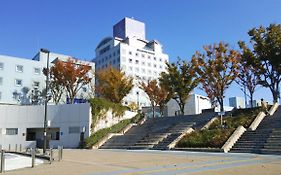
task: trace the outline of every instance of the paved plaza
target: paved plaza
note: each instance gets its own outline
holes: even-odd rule
[[[53,175],[57,174],[64,175],[121,175],[144,174],[162,175],[181,174],[193,174],[197,175],[210,174],[221,174],[266,175],[281,175],[281,156],[247,154],[203,153],[175,151],[153,151],[107,150],[64,150],[63,161],[59,162],[56,161],[51,165],[47,163],[39,165],[34,168],[27,168],[6,172],[10,175],[16,174],[27,175]]]

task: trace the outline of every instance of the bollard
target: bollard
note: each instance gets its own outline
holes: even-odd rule
[[[9,144],[8,150],[10,151],[11,149],[11,145]]]
[[[3,150],[1,150],[1,156],[0,160],[1,158],[0,172],[1,173],[3,173],[5,169],[5,154],[4,156],[5,151]]]
[[[18,151],[22,152],[22,145],[20,143],[20,149],[19,147],[20,150]]]
[[[17,152],[17,144],[15,144],[15,152]]]
[[[31,167],[34,168],[35,164],[35,148],[31,148],[31,160],[32,158],[31,165],[32,163]]]
[[[63,158],[63,146],[61,146],[61,161]]]
[[[59,145],[58,147],[58,161],[62,160],[61,159],[61,153],[60,149],[61,149]]]
[[[50,159],[49,157],[50,161],[50,164],[52,164],[53,158],[53,148],[50,148]]]

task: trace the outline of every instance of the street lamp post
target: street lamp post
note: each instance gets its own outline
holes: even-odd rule
[[[44,139],[43,150],[43,154],[47,153],[46,152],[47,144],[47,106],[48,100],[48,96],[47,92],[48,94],[49,78],[49,57],[50,51],[46,49],[41,49],[40,51],[47,54],[47,60],[46,77],[46,82],[45,95],[44,112]]]

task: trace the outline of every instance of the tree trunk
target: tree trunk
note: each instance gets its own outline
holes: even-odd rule
[[[251,105],[250,103],[252,109],[253,107],[253,94],[250,94],[250,101]]]
[[[224,112],[224,105],[223,107],[224,103],[223,105],[223,99],[218,99],[218,100],[220,107],[220,112]]]
[[[280,94],[279,89],[273,89],[271,90],[273,98],[273,103],[278,103],[279,101]]]

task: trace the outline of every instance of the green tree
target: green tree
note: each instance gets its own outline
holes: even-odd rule
[[[192,62],[197,73],[200,77],[200,81],[202,85],[202,87],[205,91],[208,96],[211,100],[215,98],[218,103],[219,103],[221,111],[224,111],[223,102],[225,92],[238,75],[238,67],[237,62],[238,64],[239,53],[234,50],[229,48],[228,44],[221,42],[219,44],[215,44],[204,47],[205,53],[201,53],[197,51],[192,58]]]
[[[129,77],[126,76],[124,72],[118,70],[110,66],[106,69],[103,69],[97,72],[96,75],[97,81],[96,86],[96,90],[98,94],[98,96],[100,96],[112,102],[117,103],[121,103],[124,97],[130,92],[133,87],[133,78]]]
[[[253,47],[253,51],[247,48],[244,42],[240,42],[240,47],[246,49],[250,52],[252,56],[247,59],[248,64],[253,66],[256,70],[255,72],[259,79],[259,84],[267,88],[269,88],[272,94],[274,103],[279,101],[280,95],[280,87],[279,87],[281,79],[281,25],[272,24],[267,27],[259,26],[261,27],[251,29],[248,33],[250,37],[250,42]]]
[[[175,63],[171,63],[173,64],[166,63],[167,65],[167,72],[165,72],[161,73],[161,77],[159,78],[160,82],[165,89],[170,93],[171,93],[171,98],[175,100],[179,106],[181,114],[184,115],[184,112],[185,104],[190,94],[198,84],[198,78],[194,70],[193,65],[189,62],[178,59],[179,60]]]
[[[251,65],[247,63],[247,60],[253,58],[253,55],[251,51],[247,48],[245,46],[242,42],[238,42],[239,45],[242,51],[241,52],[241,57],[238,63],[238,76],[236,80],[235,81],[241,88],[241,89],[244,93],[244,94],[250,98],[250,103],[252,109],[253,106],[253,99],[256,88],[258,86],[259,78],[256,74],[256,68]]]

